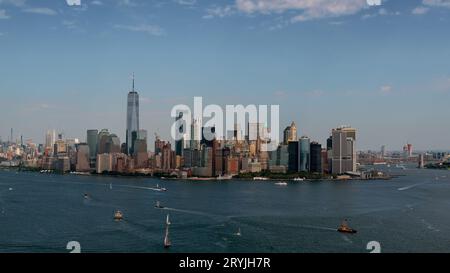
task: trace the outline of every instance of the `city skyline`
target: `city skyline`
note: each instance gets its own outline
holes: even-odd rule
[[[33,1],[0,1],[0,50],[2,57],[0,88],[3,102],[0,112],[0,137],[6,141],[13,127],[15,136],[43,143],[46,131],[53,129],[84,141],[86,129],[109,129],[125,141],[125,108],[124,97],[128,93],[132,71],[136,73],[141,109],[140,127],[149,131],[149,143],[153,142],[153,132],[169,140],[170,110],[173,105],[181,103],[189,104],[194,96],[203,96],[207,104],[280,104],[281,131],[294,120],[297,125],[299,137],[305,135],[324,144],[330,129],[345,123],[359,129],[358,150],[378,150],[384,144],[387,150],[400,150],[407,141],[419,150],[447,150],[450,128],[443,126],[450,111],[446,104],[450,95],[450,74],[446,60],[450,55],[450,39],[446,34],[450,9],[445,1],[383,1],[380,7],[368,7],[361,1],[342,1],[342,13],[333,14],[321,13],[314,17],[317,7],[301,5],[306,1],[289,1],[299,5],[266,5],[267,11],[251,4],[267,1],[218,1],[215,5],[200,1],[82,1],[82,7],[68,7],[64,1],[40,1],[38,6]]]

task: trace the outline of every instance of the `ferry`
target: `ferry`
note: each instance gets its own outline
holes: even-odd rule
[[[230,175],[226,175],[224,176],[220,175],[215,179],[218,180],[231,180],[232,178],[232,176]]]
[[[294,178],[293,181],[305,181],[305,178],[297,177],[299,178]]]
[[[256,181],[265,181],[270,180],[268,178],[264,177],[254,177],[253,180]]]

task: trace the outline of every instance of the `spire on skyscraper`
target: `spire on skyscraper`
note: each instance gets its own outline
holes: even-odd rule
[[[135,92],[135,75],[133,71],[132,78],[132,92]]]

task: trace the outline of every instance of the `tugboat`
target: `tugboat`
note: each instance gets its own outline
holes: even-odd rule
[[[156,201],[155,208],[162,209],[165,207],[160,204],[160,201]]]
[[[118,211],[115,212],[114,216],[114,220],[117,221],[121,221],[123,218],[123,214],[122,212],[118,210]]]
[[[348,221],[346,220],[344,220],[340,226],[337,231],[342,233],[346,233],[353,234],[357,233],[357,231],[353,229],[348,226]]]
[[[171,224],[169,220],[169,215],[167,215],[166,222],[166,226],[164,242],[164,248],[166,248],[166,249],[171,247],[171,242],[169,238],[169,225]]]

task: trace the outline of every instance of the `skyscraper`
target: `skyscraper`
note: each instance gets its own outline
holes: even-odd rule
[[[308,137],[304,136],[302,137],[301,137],[299,141],[299,145],[300,151],[299,150],[300,160],[300,164],[299,171],[304,172],[309,172],[310,166],[310,140]]]
[[[312,142],[310,145],[310,172],[315,173],[321,173],[322,171],[322,145],[316,142]],[[326,151],[325,154],[326,156]]]
[[[98,130],[94,129],[95,130],[88,130],[87,133],[87,138],[86,140],[89,147],[90,159],[91,161],[95,161],[96,159],[97,152],[98,134]]]
[[[356,172],[356,150],[355,146],[356,136],[356,129],[349,127],[341,127],[332,130],[332,174],[341,174],[347,172]]]
[[[47,132],[45,142],[45,148],[49,148],[53,149],[54,143],[55,145],[56,138],[56,134],[55,130],[50,130],[48,131]]]
[[[283,141],[286,146],[290,141],[296,141],[298,140],[297,135],[297,128],[295,122],[291,122],[293,123],[289,126],[285,128],[284,132]]]
[[[290,141],[288,145],[288,151],[289,155],[288,164],[288,168],[289,172],[298,172],[299,170],[299,141]]]
[[[180,139],[175,141],[175,148],[176,154],[177,156],[181,156],[183,155],[184,143],[184,137]],[[176,122],[180,122],[182,124],[179,128],[179,133],[184,135],[185,132],[183,131],[185,130],[184,126],[185,126],[183,118],[183,112],[180,112],[178,116],[176,118]]]
[[[135,89],[135,85],[134,76],[133,74],[132,87],[132,91],[128,92],[127,107],[127,115],[126,134],[126,138],[127,154],[131,156],[134,152],[134,143],[137,138],[138,140],[139,132],[139,96]]]

